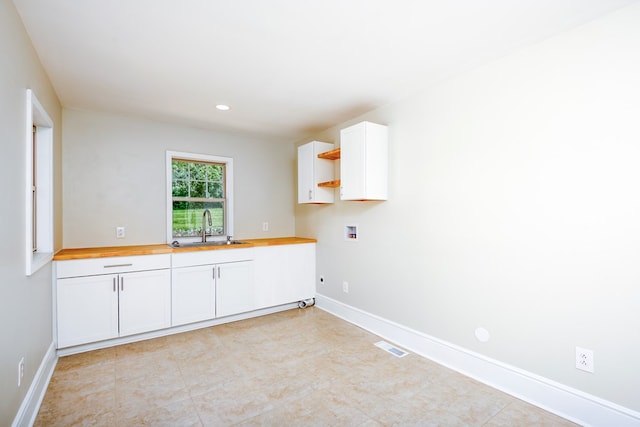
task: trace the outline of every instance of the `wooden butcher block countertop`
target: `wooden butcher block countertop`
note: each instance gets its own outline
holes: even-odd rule
[[[282,245],[309,243],[317,243],[316,239],[293,237],[282,237],[278,238],[246,239],[240,239],[244,243],[231,245],[192,247],[174,248],[167,244],[103,247],[62,249],[54,255],[54,261],[94,258],[125,256],[146,255],[160,254],[207,250],[225,250],[252,247]]]

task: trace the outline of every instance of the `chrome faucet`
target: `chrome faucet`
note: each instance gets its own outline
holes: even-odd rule
[[[205,209],[203,213],[202,222],[202,242],[206,244],[206,238],[208,235],[206,232],[206,219],[208,215],[208,224],[211,228],[212,224],[212,220],[211,213],[209,209]]]

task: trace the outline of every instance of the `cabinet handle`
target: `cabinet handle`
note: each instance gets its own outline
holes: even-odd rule
[[[217,272],[217,277],[220,278],[220,267],[218,266],[214,266],[213,269],[213,276],[212,276],[215,281],[216,277],[216,270]]]
[[[121,264],[105,265],[102,267],[107,268],[124,267],[130,267],[134,265],[131,263],[127,263],[129,264]]]
[[[310,188],[308,195],[308,199],[311,200],[312,200],[312,191]]]
[[[122,277],[120,277],[120,288],[122,292],[124,289],[124,278]]]
[[[117,291],[116,284],[116,279],[114,276],[113,281],[113,292],[116,292]]]

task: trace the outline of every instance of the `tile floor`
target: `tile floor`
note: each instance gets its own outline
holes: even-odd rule
[[[36,420],[35,426],[369,426],[574,426],[574,424],[413,354],[398,358],[373,345],[380,338],[312,306],[304,310],[296,309],[261,317],[180,334],[60,358]]]

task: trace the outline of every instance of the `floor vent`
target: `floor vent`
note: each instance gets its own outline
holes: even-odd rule
[[[403,357],[409,354],[409,353],[390,344],[384,341],[381,341],[374,344],[378,347],[397,357]]]

